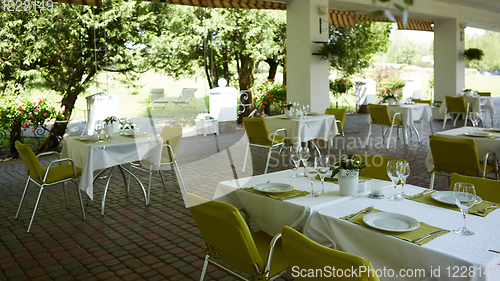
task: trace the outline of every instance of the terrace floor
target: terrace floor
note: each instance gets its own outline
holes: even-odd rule
[[[146,206],[137,185],[132,184],[130,198],[125,197],[122,180],[118,173],[113,176],[106,200],[105,216],[100,215],[100,206],[105,180],[97,180],[94,189],[96,199],[84,207],[88,219],[83,222],[74,186],[68,185],[69,209],[65,207],[62,188],[58,186],[47,189],[43,195],[30,234],[26,232],[38,191],[34,184],[30,186],[18,220],[14,219],[26,180],[24,165],[20,160],[0,161],[0,280],[199,280],[203,261],[202,248],[204,244],[188,209],[184,206],[177,179],[173,171],[165,171],[167,189],[163,188],[159,175],[154,175],[150,207]],[[178,154],[178,161],[187,190],[211,198],[219,182],[264,173],[265,149],[252,149],[252,164],[248,165],[245,173],[241,173],[247,140],[244,129],[239,126],[235,131],[214,136],[195,135],[183,138]],[[367,153],[406,159],[411,165],[411,174],[408,183],[424,187],[429,187],[430,176],[424,165],[428,149],[429,128],[426,124],[422,143],[418,143],[414,134],[408,146],[404,146],[401,139],[387,151],[380,143],[380,129],[373,130],[378,141],[366,149],[362,145],[368,133],[367,114],[348,115],[345,128],[349,153]],[[210,266],[207,280],[235,280],[233,276]],[[443,176],[436,179],[436,189],[448,189],[448,178]],[[441,131],[442,121],[433,121],[434,132]],[[147,183],[147,173],[136,172],[143,183]],[[280,164],[270,168],[270,172],[288,168]],[[282,280],[292,280],[291,274],[283,276]],[[159,130],[162,120],[155,120]],[[500,118],[497,114],[495,124],[500,124]],[[339,151],[334,149],[332,153],[338,157]],[[48,163],[51,159],[43,159],[42,163]],[[453,125],[448,121],[447,129]]]

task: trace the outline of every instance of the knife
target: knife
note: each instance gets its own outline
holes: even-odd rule
[[[416,197],[408,198],[411,200],[422,197],[423,196],[434,192],[436,190],[427,190],[429,191],[425,191],[419,195],[415,196]]]
[[[304,193],[300,193],[287,196],[276,198],[280,200],[281,200],[289,198],[296,197],[304,195],[306,195],[309,193],[307,192],[302,192]]]
[[[441,232],[446,231],[446,229],[439,229],[441,230],[437,230],[430,233],[426,235],[419,238],[415,239],[410,242],[414,243],[417,243],[425,239]]]

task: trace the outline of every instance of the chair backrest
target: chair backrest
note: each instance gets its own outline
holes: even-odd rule
[[[477,94],[480,96],[485,96],[490,97],[491,96],[491,92],[478,92]]]
[[[447,111],[450,112],[465,112],[467,111],[465,99],[464,97],[460,97],[446,96],[445,99],[446,99],[446,103]]]
[[[269,132],[266,124],[263,118],[250,118],[244,117],[243,122],[247,135],[249,139],[252,143],[263,145],[270,145]]]
[[[392,122],[388,109],[387,105],[368,104],[368,108],[371,119],[373,124],[389,126],[393,125],[390,123]]]
[[[325,110],[325,114],[332,115],[334,115],[336,120],[339,120],[341,123],[343,128],[346,115],[346,109],[338,109],[328,108]],[[340,133],[342,128],[337,124],[338,130]]]
[[[19,141],[18,140],[15,142],[15,146],[31,178],[40,182],[42,181],[43,175],[43,170],[36,156],[32,150],[27,144],[23,144]]]
[[[178,97],[178,101],[183,101],[189,103],[192,99],[194,96],[194,94],[197,90],[197,88],[183,88],[182,92],[179,98]]]
[[[171,146],[174,153],[173,157],[171,157],[170,152],[168,149],[163,149],[162,152],[162,156],[167,158],[170,161],[175,158],[175,156],[177,153],[182,137],[182,127],[178,127],[164,126],[159,136],[163,138],[164,144],[168,144],[167,143]]]
[[[477,195],[483,199],[493,202],[500,202],[500,181],[496,180],[486,179],[475,177],[460,175],[456,173],[453,173],[452,178],[452,182],[451,182],[449,190],[452,191],[455,183],[460,182],[472,183],[474,186],[476,191],[476,195]]]
[[[164,98],[164,89],[162,88],[154,88],[150,89],[150,100],[153,101],[163,98]]]
[[[412,99],[413,102],[418,103],[425,103],[430,105],[428,106],[432,106],[432,101],[430,100],[414,99]]]
[[[430,147],[436,172],[443,171],[451,173],[455,172],[460,174],[474,176],[481,176],[481,168],[479,162],[478,154],[474,138],[460,139],[449,138],[441,136],[431,135],[429,137]]]
[[[359,171],[359,175],[364,177],[378,179],[382,180],[391,181],[390,177],[387,174],[387,162],[390,160],[396,160],[406,162],[406,160],[404,159],[385,157],[378,155],[356,155],[356,159],[360,161],[366,162],[368,166],[364,169]]]
[[[342,278],[324,277],[319,277],[317,274],[315,278],[297,276],[294,280],[338,280],[353,280],[374,281],[379,280],[375,273],[375,269],[369,260],[355,255],[343,252],[323,246],[311,240],[299,232],[285,225],[282,230],[282,243],[284,252],[289,265],[293,273],[293,267],[296,266],[301,269],[313,269],[315,273],[318,270],[324,270],[327,266],[336,270],[341,270],[345,271],[364,267],[367,271],[357,276],[353,275],[348,278]]]
[[[207,201],[204,203],[195,205],[189,203],[189,208],[204,241],[210,248],[216,252],[218,257],[228,264],[237,269],[253,275],[257,275],[254,269],[255,264],[262,273],[265,262],[259,253],[250,231],[238,209],[228,204],[214,201]],[[202,202],[204,199],[197,195],[188,192],[185,197],[187,202]]]

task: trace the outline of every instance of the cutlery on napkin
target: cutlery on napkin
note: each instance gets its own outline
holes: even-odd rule
[[[441,232],[446,231],[446,229],[439,229],[441,230],[437,230],[429,233],[419,238],[415,239],[410,242],[414,243],[417,243],[423,240],[432,236]]]
[[[365,213],[367,214],[371,212],[374,208],[374,206],[369,206],[369,207],[354,214],[344,219],[348,220],[352,219],[357,216],[361,214],[361,213]]]

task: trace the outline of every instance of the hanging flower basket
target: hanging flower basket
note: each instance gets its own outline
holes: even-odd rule
[[[469,61],[476,60],[481,60],[484,55],[484,52],[480,49],[474,48],[470,48],[464,51],[464,55],[465,59]]]

